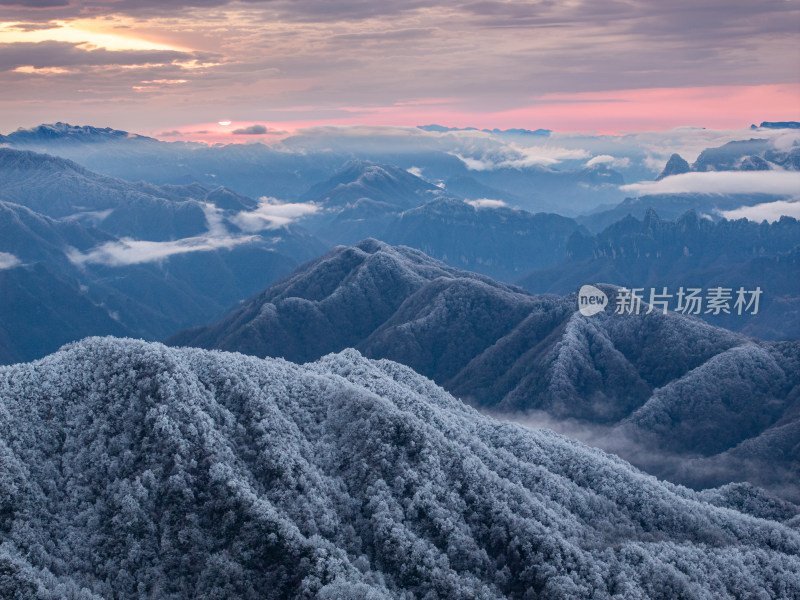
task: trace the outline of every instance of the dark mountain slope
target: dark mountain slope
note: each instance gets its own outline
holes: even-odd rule
[[[77,282],[39,263],[32,265],[0,270],[0,364],[5,364],[33,360],[55,351],[63,344],[90,335],[130,335],[133,330],[114,318],[108,308],[94,302],[79,286]]]
[[[95,174],[70,161],[45,155],[0,148],[0,172],[3,176],[0,199],[23,205],[39,213],[56,218],[93,214],[103,222],[106,230],[117,235],[128,235],[143,239],[165,240],[196,235],[206,230],[205,214],[198,202],[176,201],[149,184],[135,184]]]
[[[0,148],[0,271],[10,267],[38,266],[36,278],[24,273],[5,273],[4,278],[15,283],[0,300],[0,329],[27,332],[27,336],[6,338],[0,362],[38,358],[65,343],[92,334],[130,334],[152,340],[163,339],[179,330],[220,318],[231,306],[291,272],[299,264],[324,252],[325,245],[306,231],[291,224],[278,227],[260,217],[258,203],[224,188],[208,189],[200,185],[160,187],[98,175],[68,160],[31,152]],[[28,311],[25,298],[39,296]],[[75,135],[92,137],[96,132],[78,131]],[[59,295],[65,294],[64,306],[59,306]],[[72,320],[66,306],[76,311]],[[56,316],[65,318],[65,323],[57,323]],[[237,223],[249,226],[244,233]],[[43,326],[36,321],[41,312]]]
[[[535,271],[518,281],[521,286],[535,293],[569,293],[587,282],[604,281],[634,288],[644,288],[646,295],[652,287],[659,290],[665,286],[674,294],[681,286],[705,289],[720,286],[727,288],[753,290],[760,286],[763,293],[757,315],[701,315],[711,323],[765,339],[795,339],[800,337],[800,322],[796,318],[800,305],[800,222],[788,216],[772,223],[756,223],[745,219],[712,221],[699,217],[695,211],[690,211],[673,221],[662,219],[650,208],[641,221],[630,216],[615,223],[593,237],[577,233],[570,239],[567,250],[568,258],[559,265]]]
[[[37,213],[23,206],[0,201],[0,251],[11,253],[23,262],[36,261],[44,261],[64,267],[69,262],[63,251],[68,247],[85,252],[98,245],[115,240],[113,236],[94,228],[84,226],[76,222],[56,220]]]
[[[416,208],[405,211],[390,222],[380,238],[388,243],[416,248],[431,256],[458,268],[482,273],[503,281],[514,281],[527,271],[559,263],[566,257],[568,240],[573,233],[582,229],[574,220],[556,214],[542,213],[533,214],[522,210],[503,207],[476,207],[456,199],[436,199]]]
[[[67,342],[98,334],[129,334],[153,340],[162,339],[181,329],[220,318],[232,305],[293,270],[300,262],[322,252],[321,244],[311,236],[293,227],[271,232],[276,237],[265,240],[259,238],[229,249],[224,248],[178,254],[154,261],[115,264],[115,256],[136,252],[109,233],[76,222],[52,219],[22,206],[0,201],[0,256],[13,257],[13,266],[0,269],[5,288],[0,293],[0,330],[14,333],[3,340],[0,364],[42,357]],[[94,262],[81,262],[75,258],[90,256],[105,248],[109,264],[102,264],[103,255]]]
[[[0,592],[4,597],[77,598],[404,598],[612,598],[788,598],[800,594],[800,537],[793,527],[726,508],[741,505],[763,516],[791,520],[796,512],[743,487],[702,495],[645,476],[618,459],[546,431],[534,431],[484,418],[409,369],[387,361],[371,362],[351,350],[308,366],[129,341],[92,339],[71,346],[39,362],[0,369],[0,525],[5,543],[0,548]]]

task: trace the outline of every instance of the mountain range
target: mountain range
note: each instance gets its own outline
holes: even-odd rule
[[[791,193],[649,193],[645,190],[715,189],[715,183],[778,181],[777,191],[797,177],[800,142],[789,123],[763,123],[744,140],[731,141],[730,133],[693,130],[613,136],[426,126],[415,128],[314,128],[233,138],[275,140],[237,145],[167,142],[114,129],[56,123],[0,135],[0,366],[0,412],[0,598],[18,600],[450,598],[649,598],[797,598],[800,586],[800,221],[788,215],[759,223],[730,217],[791,211]],[[703,292],[703,311],[679,310],[689,287]],[[721,140],[690,163],[672,150],[694,153],[711,139]],[[711,309],[714,290],[731,294],[719,315]],[[631,304],[631,288],[641,292],[641,304]],[[745,289],[751,304],[733,304]],[[645,191],[623,201],[625,189]]]
[[[793,144],[788,147],[778,147],[770,140],[762,138],[754,138],[747,140],[732,141],[718,147],[707,148],[701,152],[693,164],[689,164],[683,157],[676,153],[672,154],[661,173],[655,179],[660,181],[664,177],[692,172],[727,171],[800,170],[800,145]]]
[[[19,324],[30,331],[53,332],[52,339],[36,336],[25,342],[33,351],[14,348],[23,343],[8,332],[3,361],[34,359],[81,334],[128,334],[152,340],[162,339],[183,328],[207,323],[222,316],[229,308],[335,244],[352,244],[366,236],[416,248],[457,268],[466,269],[537,291],[572,292],[580,279],[631,285],[663,284],[698,278],[708,284],[733,277],[771,283],[763,301],[770,306],[754,319],[718,319],[713,322],[767,339],[793,338],[797,312],[793,250],[756,249],[744,233],[747,227],[728,231],[730,249],[739,239],[756,253],[747,259],[730,257],[677,260],[668,274],[662,273],[655,255],[677,257],[675,240],[650,240],[654,258],[640,256],[635,267],[607,257],[580,260],[572,254],[577,246],[591,244],[589,232],[576,220],[550,213],[534,213],[504,205],[504,201],[477,197],[494,189],[470,177],[459,176],[461,195],[394,165],[352,159],[332,175],[296,195],[297,203],[287,204],[264,197],[258,201],[221,186],[134,183],[92,171],[68,159],[11,148],[0,148],[0,200],[3,204],[4,235],[0,243],[4,266],[25,270],[41,262],[38,272],[4,273],[9,285],[8,306],[19,306],[28,286],[43,292],[50,285],[69,297],[72,306],[82,306],[73,325],[31,328],[32,311]],[[13,133],[3,140],[8,144],[90,150],[105,156],[115,155],[112,147],[178,150],[172,145],[119,131],[57,124]],[[614,238],[648,237],[622,218],[608,229]],[[691,197],[667,197],[667,217],[695,204]],[[700,226],[691,247],[701,248],[711,233]],[[41,314],[61,314],[49,301],[42,301]],[[631,212],[625,202],[604,217]],[[634,201],[638,211],[654,196]],[[83,318],[100,310],[108,316]],[[31,211],[21,217],[23,205]]]
[[[560,263],[566,258],[569,239],[577,231],[589,233],[572,219],[551,213],[533,213],[492,203],[468,202],[443,197],[399,214],[386,228],[379,238],[391,244],[413,247],[455,267],[484,274],[503,281],[515,281],[526,272]]]
[[[325,246],[306,231],[291,224],[278,226],[261,216],[261,204],[223,188],[208,189],[196,184],[182,187],[135,183],[96,174],[68,160],[31,152],[0,148],[0,257],[0,273],[4,284],[0,302],[0,335],[4,340],[0,363],[30,360],[56,350],[61,344],[92,334],[132,335],[152,340],[161,339],[183,327],[200,324],[221,316],[230,306],[292,271],[299,264],[325,251]]]
[[[800,594],[798,509],[743,484],[698,493],[648,477],[619,459],[545,430],[533,430],[483,417],[410,369],[389,361],[369,361],[352,349],[306,365],[97,337],[74,344],[38,362],[0,368],[0,532],[0,595],[7,598],[81,599],[132,598],[521,598],[789,598]]]
[[[341,170],[325,181],[315,184],[299,198],[299,202],[309,202],[322,208],[320,212],[306,219],[304,225],[309,228],[319,237],[331,245],[354,243],[365,237],[378,236],[396,216],[405,210],[417,207],[442,194],[441,189],[406,171],[391,165],[381,165],[370,162],[353,160],[345,164]]]
[[[77,126],[59,122],[16,131],[0,138],[0,143],[15,149],[48,154],[72,160],[97,173],[129,181],[146,181],[155,185],[191,185],[197,183],[210,187],[226,186],[243,195],[251,197],[270,196],[288,200],[294,199],[308,187],[307,180],[318,181],[330,176],[343,161],[341,156],[331,157],[321,153],[311,157],[298,153],[279,152],[263,144],[246,145],[232,144],[222,147],[196,143],[164,142],[156,139],[106,127]]]
[[[763,293],[758,314],[701,314],[708,322],[764,339],[800,339],[800,277],[800,222],[791,217],[782,217],[778,221],[757,223],[746,219],[713,221],[700,216],[692,209],[675,220],[661,219],[654,209],[649,209],[642,220],[629,216],[613,224],[594,236],[577,231],[569,240],[566,259],[561,263],[530,273],[517,281],[522,287],[535,293],[566,294],[576,290],[584,283],[602,281],[644,290],[668,288],[675,293],[681,287],[707,289],[720,286],[734,290],[743,287],[748,290],[762,289]]]
[[[520,165],[504,166],[509,143],[504,132],[482,132],[487,150],[466,146],[465,151],[479,153],[475,156],[457,156],[460,150],[445,145],[436,137],[411,136],[408,141],[391,134],[384,138],[377,132],[348,144],[348,137],[320,139],[311,133],[299,133],[273,145],[261,143],[216,145],[180,142],[167,142],[112,129],[56,123],[19,130],[0,138],[0,143],[17,149],[49,154],[72,160],[98,173],[132,181],[144,180],[154,184],[224,186],[248,197],[273,197],[283,201],[296,201],[314,185],[334,176],[352,160],[371,162],[424,173],[426,180],[433,183],[457,181],[461,196],[469,200],[481,199],[486,188],[496,190],[500,196],[517,198],[517,207],[536,212],[558,212],[572,217],[601,203],[617,202],[624,197],[615,187],[625,180],[620,173],[604,164],[586,166],[579,163],[566,165],[542,163],[527,164],[512,142],[512,154],[524,162]],[[471,168],[473,160],[481,164],[483,152],[488,152],[489,167]],[[546,137],[520,134],[510,136],[535,141]],[[465,187],[465,181],[476,181],[476,186]]]
[[[405,364],[470,404],[523,421],[538,412],[552,420],[612,429],[631,444],[614,446],[618,454],[658,474],[701,487],[714,477],[700,468],[677,473],[673,453],[730,463],[725,476],[733,480],[748,480],[800,500],[800,488],[785,482],[799,480],[800,458],[791,433],[779,448],[755,441],[797,428],[800,385],[799,343],[769,344],[709,325],[691,316],[644,309],[638,314],[615,314],[617,287],[602,286],[609,299],[607,310],[589,318],[578,313],[576,296],[531,295],[521,289],[448,266],[410,248],[392,246],[367,239],[353,247],[341,247],[304,265],[288,278],[257,294],[216,324],[180,333],[167,340],[170,345],[218,349],[304,362],[351,347],[372,358],[385,358]],[[705,398],[699,406],[686,408],[686,391],[702,371]],[[642,445],[661,448],[670,460],[652,461],[639,450]],[[671,425],[665,416],[680,410],[694,411],[691,418]],[[747,469],[734,449],[758,443],[760,452],[747,453]]]
[[[72,219],[101,226],[106,231],[120,237],[125,236],[147,240],[162,241],[199,235],[208,229],[207,214],[210,206],[221,210],[242,211],[255,209],[258,203],[224,188],[209,190],[198,184],[187,186],[155,186],[144,182],[134,183],[97,174],[69,160],[31,152],[0,148],[0,171],[3,175],[3,184],[0,188],[0,200],[22,205],[49,217],[60,219]]]
[[[404,245],[418,249],[453,266],[485,274],[501,280],[511,281],[534,269],[557,264],[566,258],[568,240],[573,233],[581,228],[573,219],[550,213],[531,213],[521,209],[506,207],[502,201],[470,201],[449,195],[448,191],[433,185],[414,175],[390,165],[381,165],[364,161],[352,161],[332,178],[312,187],[299,200],[321,208],[319,212],[305,218],[301,224],[330,245],[349,245],[369,237],[380,239],[391,244]]]
[[[723,218],[723,212],[783,200],[793,201],[792,195],[745,192],[734,193],[704,192],[684,192],[680,193],[647,193],[627,198],[615,206],[599,207],[577,218],[579,222],[593,232],[598,233],[610,225],[630,215],[642,219],[648,209],[655,209],[663,218],[676,219],[689,210],[694,210],[705,217],[715,221]],[[774,139],[754,138],[747,140],[739,140],[703,150],[692,165],[678,154],[673,153],[655,180],[661,181],[668,177],[684,175],[690,173],[744,171],[759,171],[788,172],[800,170],[800,143],[796,140],[778,143]]]

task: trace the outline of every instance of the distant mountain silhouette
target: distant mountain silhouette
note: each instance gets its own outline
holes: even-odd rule
[[[459,145],[426,144],[419,147],[410,138],[402,140],[393,137],[354,138],[353,142],[333,136],[318,137],[311,133],[295,135],[283,140],[280,147],[256,143],[207,146],[197,143],[159,141],[123,132],[62,124],[51,124],[16,132],[3,141],[15,148],[51,154],[73,160],[96,172],[130,181],[144,180],[157,185],[190,185],[198,182],[207,187],[225,186],[241,194],[255,198],[266,196],[285,201],[296,201],[307,194],[308,190],[333,178],[349,163],[371,163],[404,171],[415,167],[423,170],[428,181],[439,184],[453,180],[455,186],[443,194],[473,200],[487,198],[506,200],[518,207],[535,212],[545,211],[574,216],[604,203],[618,203],[622,196],[616,187],[624,182],[622,174],[605,164],[586,167],[581,159],[554,167],[527,163],[524,153],[518,153],[520,164],[503,164],[510,156],[489,154],[482,158],[480,149],[476,149],[476,161],[486,161],[486,167],[476,170],[454,154]],[[510,130],[491,132],[511,144],[546,140],[547,131]],[[466,177],[478,183],[467,190],[457,183]],[[500,147],[504,142],[497,139],[490,146]],[[479,190],[495,190],[491,195],[481,194]],[[72,140],[85,138],[92,142],[78,143]],[[353,243],[361,238],[356,237],[346,242]]]
[[[738,209],[744,206],[753,206],[784,199],[783,197],[767,194],[743,194],[723,195],[717,194],[684,193],[680,194],[652,194],[627,198],[616,206],[575,218],[576,221],[594,233],[599,233],[613,224],[630,216],[642,220],[649,209],[654,209],[663,220],[676,220],[688,211],[694,211],[703,218],[714,221],[722,220],[720,212]]]
[[[769,170],[772,164],[790,170],[800,170],[800,145],[794,145],[788,149],[777,149],[770,140],[754,138],[754,139],[729,142],[719,147],[709,148],[701,152],[697,159],[692,165],[692,171],[760,170]]]
[[[239,229],[240,216],[257,214],[257,202],[221,187],[210,190],[200,185],[162,187],[101,176],[63,158],[4,148],[0,152],[0,271],[7,286],[0,298],[0,330],[17,332],[5,339],[0,363],[38,358],[65,343],[92,334],[134,335],[159,340],[185,327],[200,324],[223,315],[229,307],[290,272],[302,262],[322,253],[326,247],[309,233],[293,225],[244,232]]]
[[[503,281],[515,281],[527,271],[557,264],[566,258],[568,241],[573,233],[582,229],[574,220],[551,213],[530,213],[526,211],[499,206],[475,206],[456,199],[438,199],[402,213],[389,223],[380,238],[388,243],[413,247],[452,266],[481,273]]]
[[[530,130],[522,128],[512,128],[504,130],[495,128],[493,129],[480,129],[480,131],[497,134],[533,136],[548,137],[552,131],[547,129],[542,129]],[[453,127],[448,127],[435,124],[427,125],[417,126],[420,130],[442,133],[452,131],[479,131],[479,129],[474,127],[467,127],[463,128]]]
[[[672,154],[661,173],[656,178],[656,180],[660,180],[668,176],[681,174],[689,172],[691,169],[689,163],[678,154]]]
[[[755,124],[751,125],[751,129],[763,128],[772,129],[796,129],[800,128],[800,122],[794,121],[770,122],[765,121],[761,123],[758,127]]]
[[[408,172],[393,166],[376,164],[368,161],[351,160],[331,178],[313,186],[298,199],[303,202],[312,202],[321,207],[323,211],[303,223],[318,236],[330,244],[350,244],[366,237],[380,237],[383,231],[396,215],[407,209],[417,207],[442,194],[441,189]]]
[[[681,286],[707,288],[718,286],[753,289],[760,286],[765,294],[757,316],[737,315],[706,316],[710,323],[726,327],[765,339],[800,339],[800,304],[797,300],[800,294],[800,222],[791,217],[784,217],[773,223],[756,223],[745,219],[713,222],[690,210],[674,221],[662,219],[650,208],[641,221],[630,216],[611,225],[593,237],[576,232],[570,240],[567,259],[563,263],[534,272],[519,280],[520,285],[531,292],[565,294],[575,290],[586,282],[604,281],[631,287],[670,287],[675,291]]]
[[[0,174],[3,178],[0,199],[23,205],[45,215],[56,218],[68,217],[96,222],[101,221],[103,229],[115,235],[159,241],[187,237],[203,233],[208,226],[204,202],[225,209],[245,210],[256,208],[257,202],[224,189],[209,190],[199,185],[184,187],[171,186],[159,187],[144,183],[133,183],[97,174],[69,160],[31,152],[0,148]]]
[[[708,193],[676,193],[672,194],[650,194],[627,198],[615,206],[602,208],[577,217],[577,221],[592,231],[598,233],[615,222],[629,215],[642,219],[648,208],[654,208],[663,219],[676,219],[689,209],[715,220],[721,219],[720,212],[780,200],[787,200],[786,196],[754,193],[728,194]],[[744,171],[800,171],[800,144],[795,143],[789,147],[778,147],[771,139],[754,139],[733,141],[718,147],[707,148],[701,152],[695,162],[691,165],[677,153],[672,155],[656,179],[660,181],[666,177],[694,172]]]
[[[258,197],[265,195],[291,201],[308,188],[310,182],[319,181],[333,174],[345,160],[341,154],[319,153],[312,156],[281,151],[262,144],[231,144],[224,146],[207,146],[201,143],[167,142],[114,129],[54,123],[27,129],[20,129],[6,136],[0,136],[0,144],[9,144],[12,148],[50,154],[75,161],[97,173],[130,181],[145,181],[157,185],[169,184],[183,186],[199,183],[208,188],[225,186],[247,196]]]
[[[418,249],[455,267],[472,270],[503,280],[516,280],[526,271],[559,263],[566,257],[566,245],[570,235],[580,228],[572,219],[553,214],[534,213],[502,206],[502,202],[490,201],[467,203],[460,199],[450,197],[441,189],[407,172],[392,166],[352,160],[344,169],[328,181],[313,186],[300,200],[315,203],[322,211],[303,221],[303,225],[331,244],[351,244],[368,237]],[[477,181],[465,184],[470,190]]]
[[[31,128],[20,128],[6,136],[0,136],[0,143],[6,143],[19,147],[32,146],[36,147],[46,144],[61,144],[68,145],[91,144],[98,144],[121,141],[159,143],[156,139],[106,127],[102,128],[90,126],[76,126],[61,122],[57,122],[53,124],[44,124]]]

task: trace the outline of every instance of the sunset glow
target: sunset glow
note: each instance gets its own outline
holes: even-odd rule
[[[738,128],[766,120],[793,120],[800,112],[800,59],[796,50],[800,10],[792,2],[725,2],[709,17],[708,9],[684,0],[666,6],[635,0],[622,8],[613,2],[539,4],[483,3],[461,6],[446,1],[412,6],[299,4],[285,0],[242,2],[210,0],[199,7],[181,2],[147,7],[131,1],[89,3],[82,1],[42,9],[40,1],[0,8],[0,84],[6,92],[0,100],[0,130],[57,120],[108,125],[155,135],[166,132],[181,139],[274,139],[279,132],[326,124],[410,126],[432,123],[458,127],[501,128],[523,127],[573,131],[621,132],[671,128],[686,125],[714,128]],[[232,121],[230,131],[208,130],[202,123],[220,124]],[[258,125],[246,135],[232,131]],[[232,116],[219,121],[221,107]]]
[[[123,34],[97,21],[80,19],[71,22],[57,21],[50,26],[40,29],[27,29],[19,28],[24,24],[11,22],[0,23],[0,39],[4,44],[23,43],[37,43],[50,41],[65,42],[114,51],[127,50],[185,50],[185,48],[142,39],[130,34]]]

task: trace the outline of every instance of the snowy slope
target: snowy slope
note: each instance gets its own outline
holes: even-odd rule
[[[371,361],[351,349],[302,367],[285,361],[95,337],[70,346],[38,362],[0,368],[0,596],[24,598],[728,598],[790,598],[800,594],[800,535],[789,505],[779,511],[746,489],[705,496],[646,476],[623,461],[547,431],[530,430],[485,418],[408,368],[389,361]],[[736,505],[767,518],[759,518],[725,507]]]

